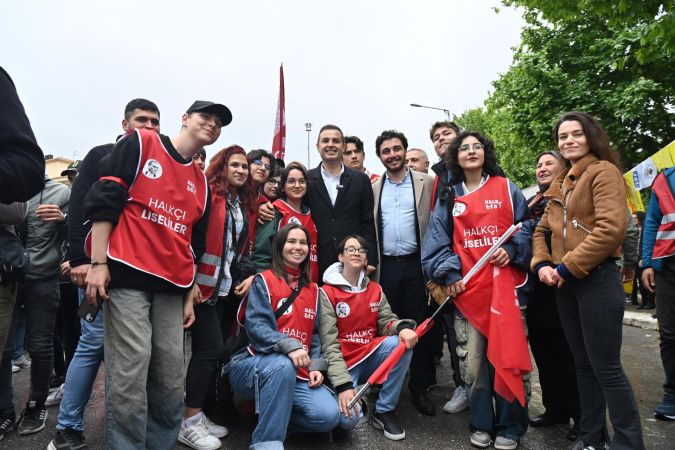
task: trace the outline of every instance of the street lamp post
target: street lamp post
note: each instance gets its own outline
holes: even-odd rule
[[[306,130],[307,134],[307,166],[308,170],[311,167],[310,162],[310,136],[312,124],[312,123],[307,122],[309,123],[305,123]]]
[[[410,106],[419,108],[423,108],[437,110],[443,111],[446,115],[449,122],[451,120],[450,113],[449,109],[435,107],[422,105],[415,103],[411,103]]]

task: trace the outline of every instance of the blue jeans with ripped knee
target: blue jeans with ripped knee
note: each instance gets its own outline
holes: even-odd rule
[[[296,370],[288,356],[278,353],[272,354],[260,354],[252,356],[246,354],[236,355],[228,367],[230,382],[235,393],[248,400],[255,400],[256,411],[259,415],[259,421],[253,433],[251,449],[260,450],[282,449],[288,427],[294,431],[313,432],[329,431],[337,426],[339,419],[339,409],[336,401],[330,391],[323,385],[316,388],[309,388],[306,381],[296,379]]]

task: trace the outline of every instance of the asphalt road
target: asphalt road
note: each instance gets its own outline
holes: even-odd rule
[[[443,413],[441,409],[452,393],[452,381],[431,390],[430,397],[437,406],[437,415],[431,418],[418,414],[412,406],[407,390],[403,391],[397,412],[398,417],[406,430],[407,438],[398,442],[391,442],[364,420],[351,432],[335,432],[331,442],[329,434],[290,436],[285,443],[288,449],[451,449],[470,449],[468,423],[470,412],[451,415]],[[671,450],[675,447],[675,422],[656,421],[653,417],[653,409],[662,397],[663,371],[659,355],[657,332],[624,325],[623,365],[632,384],[639,404],[646,445],[648,449]],[[103,379],[101,371],[85,415],[87,444],[93,449],[103,449]],[[557,426],[544,429],[529,429],[521,441],[520,449],[566,449],[571,444],[563,438],[568,427]],[[45,449],[53,436],[58,407],[50,407],[47,429],[30,436],[19,436],[12,432],[0,444],[1,449]],[[223,439],[223,449],[246,449],[250,441],[250,424],[236,424],[230,427],[230,435]],[[14,375],[15,402],[21,406],[27,398],[29,371],[24,369]],[[530,406],[530,415],[536,415],[543,411],[538,386],[538,376],[535,370],[533,378],[533,396]],[[449,359],[446,353],[438,370],[438,380],[449,380]],[[177,445],[176,449],[186,449],[181,445]],[[22,409],[17,405],[17,413]]]

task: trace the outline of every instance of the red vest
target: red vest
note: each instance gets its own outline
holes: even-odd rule
[[[140,147],[140,156],[136,177],[128,190],[129,198],[110,237],[107,253],[109,258],[163,279],[179,287],[189,287],[193,282],[195,274],[191,243],[193,225],[201,218],[205,210],[207,198],[207,182],[204,174],[194,162],[182,164],[174,160],[162,143],[158,134],[152,130],[136,129]]]
[[[304,349],[309,353],[318,309],[318,286],[314,283],[305,286],[292,305],[277,320],[278,331],[300,341]],[[278,309],[292,293],[291,289],[285,280],[281,279],[268,269],[259,274],[266,285],[270,303],[273,310]],[[309,380],[308,370],[300,367],[297,371],[297,377],[304,380]],[[250,345],[248,349],[251,354],[255,354],[254,348]],[[242,306],[240,316],[245,313],[246,304]]]
[[[377,336],[377,321],[382,294],[380,285],[371,281],[364,292],[347,292],[335,286],[324,284],[322,288],[335,311],[338,331],[338,338],[343,356],[348,369],[350,370],[364,360],[377,349],[386,338],[386,336]]]
[[[668,185],[668,179],[663,171],[656,178],[652,186],[653,191],[656,195],[660,209],[663,215],[662,219],[657,232],[653,252],[652,259],[657,259],[664,258],[675,255],[675,199],[671,189]]]
[[[455,305],[473,326],[488,339],[487,357],[495,368],[495,391],[508,401],[518,398],[522,405],[526,404],[521,375],[532,370],[529,354],[515,289],[527,280],[526,274],[510,265],[496,269],[492,264],[488,263],[467,284],[466,291],[457,298]],[[454,222],[453,249],[460,257],[463,275],[467,273],[487,251],[514,222],[513,207],[508,179],[492,175],[481,187],[456,199],[452,213]]]
[[[282,216],[277,231],[289,223],[296,223],[302,225],[308,230],[310,238],[310,250],[309,254],[310,262],[310,273],[312,282],[318,283],[319,277],[317,249],[318,239],[318,233],[310,212],[304,214],[297,211],[280,198],[273,202],[274,207]]]
[[[221,267],[221,262],[224,249],[224,235],[227,211],[227,201],[223,196],[216,194],[212,189],[212,202],[206,238],[206,249],[198,263],[195,281],[200,289],[204,299],[208,300],[213,296]]]

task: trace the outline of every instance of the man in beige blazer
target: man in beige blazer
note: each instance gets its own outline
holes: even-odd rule
[[[432,176],[409,169],[405,163],[408,142],[404,134],[396,131],[384,131],[376,140],[376,153],[387,170],[373,185],[375,203],[374,216],[376,225],[377,251],[380,258],[379,270],[375,276],[379,281],[393,311],[399,318],[412,319],[419,324],[426,318],[428,302],[420,257],[422,245],[429,221],[434,180]],[[426,394],[427,389],[435,382],[435,368],[430,338],[424,336],[415,347],[411,363],[411,374],[408,386],[411,392],[413,403],[420,412],[426,415],[435,415],[435,407]]]

